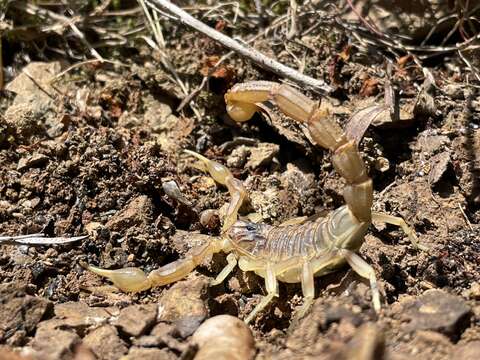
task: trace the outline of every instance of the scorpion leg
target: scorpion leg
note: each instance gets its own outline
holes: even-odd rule
[[[231,273],[236,266],[237,264],[237,260],[234,254],[233,253],[229,253],[227,257],[227,261],[228,263],[217,276],[215,279],[210,282],[210,285],[213,286],[217,285],[223,282],[227,276]]]
[[[88,265],[85,265],[86,268],[96,274],[108,278],[119,289],[126,292],[137,292],[146,290],[152,287],[165,285],[181,279],[188,275],[196,266],[202,263],[207,258],[213,254],[221,250],[221,242],[213,239],[210,243],[190,250],[184,259],[178,260],[152,271],[147,275],[139,268],[132,267],[114,270],[108,270]]]
[[[204,156],[189,150],[184,150],[184,152],[197,158],[202,163],[201,169],[209,173],[216,182],[227,187],[230,194],[231,198],[224,221],[222,228],[222,233],[225,233],[237,220],[238,212],[246,196],[246,191],[242,182],[234,177],[228,169],[227,167],[205,157]]]
[[[245,320],[247,324],[256,317],[256,315],[266,307],[272,300],[276,296],[278,296],[278,284],[274,270],[273,265],[269,263],[266,268],[265,280],[267,295],[262,298],[260,302],[248,316]]]
[[[312,266],[309,261],[305,261],[303,265],[301,280],[302,291],[304,299],[304,302],[296,314],[296,318],[299,319],[303,317],[312,305],[314,297],[315,292],[314,281],[314,274]]]
[[[372,212],[372,220],[389,224],[399,226],[407,236],[412,244],[416,249],[428,252],[429,248],[425,245],[419,244],[418,239],[414,230],[407,225],[403,218],[394,216],[387,214],[379,212]]]
[[[321,274],[323,269],[331,267],[332,263],[339,255],[335,252],[331,252],[317,258],[309,260],[304,260],[301,277],[302,292],[304,297],[304,302],[297,312],[294,318],[291,323],[290,328],[293,328],[299,321],[307,312],[311,306],[313,302],[315,291],[314,282],[314,278],[315,274],[319,273]]]
[[[374,310],[378,313],[381,308],[380,298],[380,294],[378,289],[376,277],[374,269],[358,255],[352,251],[345,249],[339,251],[341,255],[345,258],[347,262],[354,271],[360,276],[369,280],[372,293],[372,299]]]

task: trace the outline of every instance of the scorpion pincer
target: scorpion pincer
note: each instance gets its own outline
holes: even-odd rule
[[[333,166],[346,182],[343,194],[346,203],[326,216],[310,221],[290,221],[283,225],[274,226],[237,220],[237,214],[247,194],[242,182],[235,178],[226,167],[188,149],[184,151],[199,160],[199,167],[210,174],[215,181],[227,188],[231,197],[224,220],[221,237],[214,237],[205,245],[190,249],[185,258],[168,264],[147,274],[137,268],[127,268],[115,270],[106,270],[88,265],[88,269],[111,280],[117,287],[124,291],[136,292],[171,283],[183,278],[215,253],[221,252],[228,253],[226,266],[210,284],[215,285],[223,282],[237,265],[243,271],[252,271],[265,279],[266,294],[245,319],[247,324],[278,295],[278,281],[290,283],[301,283],[304,301],[296,316],[297,320],[306,313],[314,299],[314,278],[339,269],[346,263],[360,276],[370,281],[373,307],[377,312],[381,309],[380,296],[374,269],[356,253],[364,242],[364,236],[372,220],[400,226],[416,248],[426,249],[418,243],[415,233],[402,218],[372,211],[373,195],[372,182],[354,141],[349,139],[327,110],[320,107],[313,101],[295,89],[287,85],[264,81],[253,81],[235,85],[225,96],[228,113],[233,120],[240,122],[249,120],[259,108],[257,104],[268,101],[274,102],[285,114],[307,126],[315,143],[331,151]]]

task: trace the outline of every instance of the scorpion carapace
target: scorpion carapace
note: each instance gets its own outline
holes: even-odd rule
[[[348,138],[327,110],[321,108],[316,103],[288,85],[263,81],[255,81],[236,85],[225,95],[228,113],[233,120],[240,122],[249,120],[258,109],[257,103],[268,101],[276,103],[280,110],[295,120],[306,124],[315,143],[331,151],[334,167],[347,183],[344,192],[345,205],[332,212],[327,216],[310,221],[289,221],[287,225],[274,226],[237,221],[237,213],[247,194],[242,182],[235,178],[226,167],[188,149],[184,151],[199,160],[199,168],[209,173],[215,181],[227,187],[231,197],[223,224],[221,237],[212,237],[209,243],[197,248],[192,248],[183,259],[168,264],[147,274],[137,268],[106,270],[88,265],[89,270],[108,278],[120,289],[134,292],[174,282],[184,277],[213,254],[221,251],[228,253],[226,266],[211,284],[215,285],[221,283],[237,265],[244,271],[253,271],[264,278],[267,293],[244,321],[249,322],[278,294],[278,282],[301,282],[305,302],[297,313],[297,318],[302,317],[312,304],[314,296],[314,278],[336,270],[346,263],[358,274],[370,281],[374,310],[380,311],[380,296],[373,268],[356,253],[364,241],[364,236],[372,220],[393,224],[401,227],[415,247],[421,248],[414,233],[401,218],[371,211],[373,196],[372,184],[354,141]]]

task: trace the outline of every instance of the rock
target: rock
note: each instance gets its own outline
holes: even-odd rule
[[[192,205],[188,199],[184,196],[179,188],[177,183],[173,180],[168,181],[162,182],[162,188],[167,196],[187,206],[191,207]]]
[[[143,100],[146,111],[144,115],[142,123],[150,128],[152,133],[158,134],[156,138],[161,147],[167,151],[177,152],[180,144],[180,140],[184,138],[190,134],[194,127],[194,122],[192,118],[188,117],[178,117],[173,114],[170,106],[157,100],[150,96],[148,96]]]
[[[165,291],[161,299],[160,298],[158,319],[162,321],[175,322],[183,318],[189,318],[204,319],[208,316],[208,311],[205,303],[203,299],[208,283],[206,279],[202,277],[198,277],[177,282],[172,287]]]
[[[470,360],[476,360],[479,358],[480,350],[480,341],[476,340],[478,341],[473,341],[465,344],[457,345],[454,350],[451,358],[453,359]]]
[[[126,207],[116,214],[106,223],[106,227],[112,231],[121,231],[131,227],[149,224],[153,222],[152,215],[153,209],[153,205],[149,197],[145,195],[141,195],[129,202]]]
[[[194,359],[197,360],[211,359],[220,360],[244,360],[253,359],[255,355],[255,344],[253,336],[249,327],[242,321],[235,317],[228,315],[219,315],[205,321],[197,330],[192,337],[192,341],[198,346],[198,351]]]
[[[236,147],[227,158],[226,164],[228,168],[243,168],[245,165],[247,161],[248,156],[250,155],[250,151],[251,147],[248,147],[244,145],[239,145],[241,146]]]
[[[473,282],[470,286],[470,288],[466,290],[463,291],[462,294],[464,297],[469,298],[475,300],[480,300],[480,283],[478,282]]]
[[[198,328],[204,319],[204,316],[187,316],[182,318],[175,322],[174,334],[178,334],[182,338],[186,338],[193,334]]]
[[[9,347],[0,345],[0,360],[32,360],[31,356],[26,357],[22,356],[18,353],[11,350]]]
[[[347,345],[346,349],[344,351],[345,359],[354,360],[375,360],[384,358],[385,346],[385,342],[384,333],[375,325],[371,323],[367,323],[356,330],[355,334],[351,341]]]
[[[175,360],[178,358],[174,354],[165,349],[147,348],[131,347],[127,356],[123,357],[122,360],[136,360],[140,359],[145,360]]]
[[[119,310],[114,307],[104,308],[106,307],[90,307],[86,304],[81,302],[68,302],[61,304],[56,304],[54,310],[56,318],[49,320],[53,324],[49,324],[55,327],[85,328],[91,326],[98,326],[106,323],[111,318],[119,314]],[[43,322],[43,326],[48,325]]]
[[[37,153],[35,153],[28,157],[22,157],[19,161],[17,165],[17,170],[20,171],[26,170],[26,169],[34,167],[40,167],[44,165],[48,162],[49,158],[49,157],[43,154]]]
[[[121,310],[118,319],[115,324],[122,332],[130,336],[137,337],[143,334],[152,327],[155,323],[157,316],[157,306],[154,304],[150,304],[148,305],[133,305],[128,307]]]
[[[16,136],[22,139],[26,139],[32,136],[44,136],[44,131],[53,125],[57,126],[59,122],[55,111],[57,106],[56,99],[58,93],[54,88],[50,86],[50,81],[60,72],[61,68],[60,63],[56,62],[49,63],[33,62],[23,68],[22,72],[12,81],[6,85],[6,89],[17,94],[12,105],[6,110],[4,115],[6,122],[11,128],[15,130]]]
[[[410,321],[407,327],[411,330],[430,330],[442,333],[454,339],[458,339],[469,323],[469,319],[471,314],[471,309],[464,300],[457,296],[451,295],[441,290],[434,289],[428,290],[418,298],[408,298],[402,306],[404,314]]]
[[[32,99],[40,105],[44,105],[55,101],[46,93],[54,96],[57,94],[56,90],[50,85],[51,81],[61,70],[61,66],[59,62],[44,63],[42,62],[32,62],[23,68],[21,73],[16,78],[6,85],[6,89],[17,94],[14,104],[30,102]]]
[[[89,333],[83,340],[83,344],[90,348],[94,353],[98,359],[106,360],[110,360],[118,359],[128,351],[128,349],[123,340],[121,340],[115,327],[111,325],[104,325]]]
[[[273,157],[277,155],[279,151],[280,147],[276,144],[266,143],[261,143],[254,147],[250,148],[250,156],[245,166],[253,170],[263,165],[265,165],[272,161]]]
[[[33,340],[32,347],[37,353],[39,358],[43,360],[59,360],[73,357],[74,346],[80,342],[79,336],[73,332],[55,329],[51,329],[47,327],[39,327]]]
[[[52,308],[52,303],[44,298],[30,296],[25,293],[25,287],[19,285],[15,283],[0,284],[0,342],[4,342],[11,337],[17,332],[24,331],[28,334],[32,332],[40,321]]]
[[[159,348],[166,347],[179,353],[183,353],[189,345],[185,342],[181,342],[174,337],[176,331],[173,325],[161,322],[154,326],[149,335],[145,335],[135,339],[133,339],[132,344],[136,346],[143,347],[161,347]]]
[[[175,126],[175,122],[177,122],[178,118],[172,114],[172,109],[168,104],[162,103],[156,100],[151,97],[148,97],[144,100],[147,106],[144,115],[144,123],[151,127],[152,131],[158,133],[168,130]]]
[[[435,185],[442,177],[446,170],[447,170],[451,160],[450,152],[446,151],[435,155],[429,160],[431,167],[430,173],[429,171],[428,181],[431,186]]]
[[[427,130],[418,135],[418,139],[414,147],[419,149],[418,150],[430,156],[437,152],[451,143],[450,139],[444,135],[438,135],[432,134],[432,130]]]

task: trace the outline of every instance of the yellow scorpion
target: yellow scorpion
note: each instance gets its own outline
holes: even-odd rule
[[[334,168],[347,181],[343,194],[346,204],[335,210],[327,216],[310,221],[291,221],[279,226],[274,226],[237,220],[237,214],[247,194],[242,182],[234,177],[226,167],[199,154],[186,150],[188,154],[200,160],[202,170],[207,171],[215,181],[227,188],[231,197],[224,220],[221,237],[214,237],[205,245],[191,249],[184,258],[152,271],[147,275],[138,267],[110,270],[87,266],[92,272],[110,279],[116,287],[127,292],[136,292],[171,283],[183,278],[198,265],[211,258],[212,254],[220,252],[228,253],[226,266],[210,284],[215,285],[223,282],[237,265],[243,271],[252,271],[265,279],[266,294],[245,319],[247,324],[278,295],[278,281],[289,283],[301,283],[304,301],[297,313],[296,318],[304,316],[314,300],[314,278],[337,270],[347,263],[358,275],[369,280],[371,288],[373,307],[377,313],[381,307],[380,296],[374,269],[356,253],[364,242],[364,236],[372,220],[400,226],[416,248],[426,249],[419,244],[415,233],[402,218],[372,211],[373,193],[372,182],[354,141],[350,140],[326,110],[322,110],[316,103],[295,89],[287,85],[268,81],[253,81],[236,85],[225,94],[228,115],[238,123],[249,120],[259,108],[257,104],[269,101],[276,103],[280,110],[293,119],[306,125],[316,143],[331,151]]]

